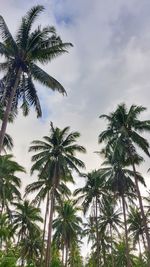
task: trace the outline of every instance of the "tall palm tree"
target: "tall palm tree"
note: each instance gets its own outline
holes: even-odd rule
[[[122,228],[122,223],[121,218],[120,218],[122,213],[120,211],[116,206],[116,200],[111,196],[107,196],[104,203],[101,207],[101,213],[99,218],[100,222],[99,224],[100,230],[100,232],[104,233],[105,232],[110,232],[111,248],[112,266],[112,267],[116,266],[114,264],[113,238],[113,230],[119,234],[119,228]]]
[[[39,81],[42,84],[52,89],[64,94],[65,90],[61,84],[38,66],[38,63],[44,64],[50,62],[54,58],[64,53],[71,44],[69,43],[63,43],[59,37],[58,37],[54,28],[49,26],[45,27],[38,26],[34,29],[32,27],[37,17],[45,9],[40,4],[31,8],[24,17],[23,17],[15,38],[11,34],[4,19],[0,15],[0,30],[3,42],[0,42],[0,55],[4,57],[5,61],[0,64],[0,70],[5,72],[5,75],[3,79],[4,87],[1,87],[1,101],[6,108],[0,134],[0,150],[1,152],[9,115],[12,110],[16,109],[21,98],[23,103],[22,106],[24,115],[28,115],[29,108],[32,104],[35,108],[38,116],[41,116],[41,109],[39,99],[32,79]]]
[[[36,181],[28,185],[25,190],[25,195],[38,191],[32,202],[34,204],[40,206],[41,202],[45,200],[46,198],[45,216],[44,221],[44,225],[42,243],[41,259],[41,263],[42,265],[43,258],[44,246],[45,234],[46,230],[47,218],[49,213],[50,197],[50,193],[52,186],[52,180],[50,176],[49,175],[48,171],[49,170],[45,171],[45,167],[44,169],[40,171],[38,177],[38,181]],[[69,189],[65,184],[65,183],[61,181],[58,186],[54,191],[54,196],[58,203],[61,203],[62,200],[62,196],[65,197],[69,198],[70,194],[71,196],[71,192]]]
[[[54,127],[52,122],[50,125],[50,132],[49,136],[44,136],[42,141],[37,140],[33,141],[30,147],[29,151],[36,152],[36,154],[32,156],[32,160],[34,163],[31,169],[31,174],[37,169],[40,173],[45,172],[48,174],[49,179],[51,179],[50,200],[50,211],[48,227],[48,235],[46,257],[45,266],[48,267],[51,260],[51,242],[52,228],[53,214],[55,203],[55,191],[58,187],[61,181],[67,182],[68,180],[73,181],[72,174],[73,169],[79,174],[79,168],[84,168],[85,166],[81,160],[76,157],[76,153],[85,153],[86,151],[84,147],[77,144],[76,141],[81,135],[77,132],[69,132],[71,128],[67,127],[61,130],[57,127]]]
[[[132,182],[132,178],[134,178],[134,172],[129,169],[125,168],[125,162],[124,158],[119,158],[119,156],[117,153],[115,154],[116,158],[114,158],[113,153],[113,149],[111,153],[111,151],[107,152],[107,158],[105,162],[103,163],[104,165],[111,164],[110,168],[109,166],[103,169],[104,173],[104,176],[106,180],[106,187],[113,193],[115,198],[119,198],[122,202],[123,216],[124,220],[125,234],[126,250],[127,266],[129,267],[131,266],[131,262],[129,260],[129,252],[128,231],[127,226],[126,203],[126,199],[133,201],[133,198],[135,198],[135,185],[133,181]],[[136,173],[137,178],[140,182],[144,184],[144,181],[142,176],[138,173]]]
[[[130,159],[130,163],[133,167],[134,175],[136,190],[139,202],[140,209],[143,220],[147,241],[149,254],[150,252],[150,238],[148,228],[146,221],[146,217],[144,211],[141,194],[139,187],[138,180],[135,164],[136,166],[135,158],[137,154],[136,147],[140,148],[146,155],[150,156],[149,151],[149,144],[147,140],[140,134],[144,131],[150,132],[150,120],[139,120],[139,116],[142,112],[146,110],[146,108],[141,106],[132,105],[128,110],[125,104],[120,104],[114,112],[108,115],[101,115],[100,118],[104,118],[108,121],[107,128],[99,136],[99,143],[106,141],[106,150],[107,152],[112,145],[112,143],[115,148],[113,153],[119,153],[122,158],[122,154],[126,155]]]
[[[92,171],[92,172],[85,175],[84,176],[87,180],[85,186],[81,188],[76,189],[74,193],[75,196],[79,195],[78,198],[79,201],[82,200],[83,210],[84,210],[84,214],[87,212],[90,207],[92,207],[93,214],[92,218],[93,216],[95,218],[95,222],[97,249],[97,266],[99,267],[100,261],[100,244],[98,220],[99,212],[99,206],[101,201],[101,197],[105,195],[106,192],[105,187],[105,181],[102,174],[102,171],[96,170]]]
[[[25,172],[24,168],[12,159],[13,156],[11,155],[2,155],[4,156],[0,156],[0,204],[1,208],[0,212],[3,213],[3,211],[7,211],[9,214],[10,210],[10,205],[17,199],[18,201],[21,197],[20,188],[21,184],[20,177],[19,179],[16,175],[16,173],[21,172]]]
[[[64,248],[66,253],[65,262],[65,267],[69,266],[68,265],[68,254],[70,249],[74,242],[76,242],[78,238],[78,235],[81,235],[81,226],[82,220],[77,214],[79,208],[75,206],[73,202],[71,200],[67,200],[63,202],[60,205],[56,206],[56,210],[58,215],[56,219],[53,222],[53,228],[55,229],[54,240],[60,240],[60,242],[62,246],[62,254],[64,254]]]

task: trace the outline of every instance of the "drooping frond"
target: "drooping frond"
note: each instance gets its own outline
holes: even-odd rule
[[[67,93],[66,92],[64,88],[60,83],[47,73],[39,67],[37,65],[33,64],[31,64],[30,69],[32,75],[34,79],[38,81],[42,84],[48,87],[49,89],[50,87],[53,91],[57,91],[63,94],[63,95]]]

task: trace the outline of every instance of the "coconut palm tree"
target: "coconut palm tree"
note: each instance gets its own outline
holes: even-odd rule
[[[101,202],[101,198],[106,194],[105,185],[105,181],[102,175],[102,171],[96,170],[95,170],[91,172],[83,175],[86,179],[86,183],[84,187],[76,189],[74,193],[74,196],[78,196],[78,201],[82,201],[82,203],[84,214],[90,209],[88,208],[92,208],[93,215],[91,216],[95,218],[95,222],[97,249],[97,266],[99,266],[100,262],[100,244],[98,220],[99,212],[99,206]]]
[[[54,240],[60,240],[60,242],[62,246],[62,253],[64,256],[64,249],[65,251],[66,256],[65,259],[65,267],[69,266],[68,265],[68,254],[74,242],[76,242],[78,240],[78,236],[81,235],[81,226],[82,220],[77,214],[77,213],[80,209],[74,205],[74,203],[70,200],[66,200],[60,205],[56,206],[56,210],[58,215],[56,219],[53,222],[53,228],[55,229]]]
[[[44,245],[45,235],[47,219],[49,213],[50,197],[50,193],[52,186],[52,180],[50,176],[49,177],[48,169],[46,172],[44,168],[43,170],[40,171],[38,177],[38,181],[32,183],[27,186],[25,190],[25,195],[38,191],[38,192],[32,201],[33,204],[40,206],[41,202],[45,200],[46,198],[45,216],[44,221],[44,225],[42,242],[41,261],[41,265],[43,260]],[[69,198],[70,194],[71,196],[71,192],[69,189],[65,184],[65,183],[61,181],[58,186],[54,191],[54,195],[57,202],[57,203],[61,203],[62,201],[62,196],[65,197]]]
[[[2,155],[4,156],[0,156],[0,204],[1,208],[0,212],[3,213],[3,211],[8,212],[10,215],[10,205],[11,205],[13,201],[18,200],[21,198],[20,188],[21,184],[20,177],[19,179],[16,175],[16,173],[21,172],[25,172],[24,168],[12,159],[14,157],[11,155]]]
[[[150,240],[147,223],[146,222],[146,217],[144,211],[141,194],[139,188],[138,179],[135,165],[136,165],[135,157],[137,157],[136,147],[140,148],[146,155],[150,156],[149,151],[149,144],[147,140],[143,137],[142,137],[141,133],[145,131],[150,132],[150,120],[139,120],[139,116],[142,112],[146,110],[146,108],[141,106],[132,105],[128,110],[125,104],[120,104],[114,112],[108,115],[101,115],[100,118],[104,118],[108,121],[107,127],[99,136],[99,143],[106,142],[106,153],[113,144],[114,149],[114,159],[115,157],[115,153],[119,153],[122,158],[122,154],[123,154],[130,159],[130,163],[132,166],[134,172],[134,176],[137,195],[138,197],[141,214],[143,219],[144,227],[146,235],[149,254],[150,252]]]
[[[14,234],[12,223],[11,224],[10,219],[7,213],[2,213],[4,214],[0,214],[0,247],[1,251],[4,245],[5,245],[6,249],[7,248],[9,243],[13,240]]]
[[[30,147],[29,151],[36,152],[36,154],[32,156],[33,165],[31,169],[31,174],[35,171],[39,171],[41,173],[46,172],[51,180],[50,201],[50,210],[48,228],[48,237],[47,244],[46,259],[45,266],[48,267],[51,260],[51,242],[52,228],[53,214],[55,203],[55,191],[58,187],[61,181],[66,182],[73,180],[72,173],[73,170],[79,173],[79,168],[84,168],[85,166],[81,160],[76,157],[76,153],[85,153],[86,151],[84,147],[77,144],[76,141],[81,135],[77,132],[69,132],[71,128],[67,127],[61,130],[57,127],[54,127],[52,122],[50,125],[50,132],[49,136],[44,136],[42,141],[38,140],[33,141]]]
[[[146,249],[144,233],[144,228],[143,221],[141,217],[141,213],[139,211],[137,207],[131,206],[130,209],[128,216],[128,223],[129,227],[128,230],[132,237],[134,246],[135,246],[137,243],[139,247],[139,251],[140,257],[142,254],[141,250],[141,246],[140,244],[142,239],[145,250]]]
[[[114,158],[113,153],[113,149],[111,153],[111,151],[107,152],[107,158],[103,165],[111,164],[110,168],[109,166],[103,169],[104,175],[106,182],[106,188],[107,188],[113,193],[115,198],[119,198],[120,199],[122,203],[123,215],[124,220],[125,234],[126,250],[127,266],[129,267],[131,266],[131,262],[129,260],[129,252],[128,237],[127,220],[126,209],[127,205],[126,200],[127,199],[131,201],[135,198],[135,185],[133,181],[132,180],[134,177],[135,173],[129,169],[125,168],[125,159],[120,158],[118,154],[117,153],[115,154],[116,158]],[[144,184],[144,180],[142,176],[138,173],[136,173],[137,178],[140,182]]]
[[[22,242],[26,237],[30,237],[35,231],[39,233],[40,233],[40,229],[38,225],[39,221],[41,224],[43,221],[43,220],[40,213],[40,209],[35,207],[27,200],[25,200],[17,203],[13,203],[16,209],[15,210],[13,213],[13,220],[14,230],[16,231],[18,238],[18,242]]]
[[[112,266],[113,267],[114,267],[114,261],[113,236],[113,231],[114,231],[119,234],[119,228],[122,228],[122,223],[121,218],[120,218],[122,213],[120,211],[116,206],[116,200],[111,196],[107,196],[104,203],[101,207],[101,211],[99,219],[100,220],[99,224],[100,232],[105,233],[103,232],[108,232],[110,233],[111,247]]]
[[[33,25],[38,16],[45,9],[40,4],[31,8],[22,19],[21,23],[15,38],[11,34],[4,19],[0,15],[0,31],[3,42],[0,42],[0,55],[4,57],[5,61],[0,64],[0,70],[4,72],[3,82],[4,86],[1,86],[1,103],[6,107],[3,121],[0,133],[0,150],[1,152],[9,115],[12,110],[17,110],[18,104],[22,99],[22,106],[24,115],[28,114],[30,106],[34,106],[39,117],[42,114],[39,100],[33,81],[33,79],[53,90],[64,94],[65,90],[61,84],[37,65],[38,63],[43,64],[50,62],[54,58],[64,53],[71,44],[69,43],[63,43],[59,37],[58,37],[54,28],[49,26],[43,28],[39,26],[33,29]]]
[[[129,261],[131,262],[131,266],[134,266],[134,261],[135,257],[133,253],[132,255],[131,251],[129,255],[129,260],[127,258],[126,249],[126,242],[123,240],[122,240],[118,243],[116,243],[115,259],[115,262],[116,266],[123,267],[127,266],[128,262]]]
[[[29,235],[28,235],[22,239],[22,240],[19,244],[19,253],[20,257],[22,260],[23,263],[25,259],[26,263],[27,261],[28,266],[33,266],[32,263],[35,266],[39,266],[40,260],[40,256],[42,249],[42,237],[40,234],[40,232],[35,230],[35,231],[30,232]]]

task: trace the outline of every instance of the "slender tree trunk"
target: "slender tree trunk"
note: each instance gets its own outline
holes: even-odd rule
[[[105,246],[102,245],[103,257],[103,261],[105,267],[106,265],[106,255]]]
[[[13,100],[19,83],[20,79],[21,72],[21,68],[20,67],[16,74],[16,78],[13,86],[11,89],[10,97],[9,98],[6,108],[4,115],[0,132],[0,155],[2,151],[4,138],[7,126],[9,115],[11,111]]]
[[[137,193],[138,197],[139,203],[140,208],[143,221],[144,227],[145,232],[147,241],[148,248],[149,258],[150,256],[150,238],[148,228],[145,214],[142,200],[141,194],[139,189],[138,180],[136,173],[136,171],[134,163],[132,163],[134,173],[135,183]]]
[[[140,238],[138,238],[138,242],[139,250],[139,258],[142,260],[141,245],[140,242]]]
[[[145,240],[144,234],[142,234],[142,239],[145,251],[147,250]]]
[[[43,256],[44,252],[44,243],[46,228],[47,218],[49,210],[49,191],[47,195],[46,208],[44,222],[44,226],[42,240],[42,248],[41,255],[40,266],[42,267]]]
[[[95,215],[96,219],[95,217],[96,223],[96,236],[97,250],[97,267],[99,267],[100,261],[100,255],[99,242],[99,238],[98,223],[98,199],[96,195],[96,199],[95,203],[96,201],[95,205],[96,205],[95,209],[95,213],[96,217]]]
[[[62,267],[64,264],[64,245],[62,245]]]
[[[112,227],[110,224],[110,229],[111,243],[111,255],[112,263],[112,267],[114,267],[114,261],[113,248],[113,240],[112,231]]]
[[[66,244],[66,253],[65,266],[66,267],[68,266],[68,244]]]
[[[122,201],[123,213],[124,219],[125,233],[126,248],[127,265],[127,267],[131,267],[131,265],[129,255],[129,251],[128,236],[127,223],[126,214],[125,199],[123,194],[122,197]]]
[[[51,193],[51,202],[50,213],[49,217],[48,232],[48,238],[47,243],[46,256],[45,263],[45,267],[49,267],[50,266],[51,258],[51,246],[52,230],[53,217],[54,207],[54,186]]]

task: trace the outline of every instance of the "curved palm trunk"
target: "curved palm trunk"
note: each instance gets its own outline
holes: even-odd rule
[[[111,257],[112,263],[112,267],[114,267],[114,261],[113,248],[113,240],[112,231],[112,227],[110,224],[110,228],[111,242]]]
[[[96,195],[96,201],[95,205],[96,205],[95,209],[95,213],[96,217],[95,215],[96,225],[96,236],[97,250],[97,267],[101,266],[100,265],[100,248],[99,250],[100,244],[99,236],[98,225],[98,199]]]
[[[123,194],[122,196],[122,201],[123,213],[124,219],[125,231],[125,235],[126,249],[127,264],[127,267],[131,267],[131,265],[129,255],[129,251],[128,236],[127,223],[126,214],[125,199]]]
[[[150,254],[150,238],[148,228],[145,214],[141,195],[139,188],[138,181],[136,173],[136,171],[134,163],[132,163],[134,173],[135,183],[137,193],[138,197],[139,203],[140,208],[143,221],[145,232],[147,241],[149,256]]]
[[[16,74],[16,78],[14,84],[14,85],[11,90],[11,92],[6,108],[4,115],[4,116],[0,132],[0,155],[2,151],[4,138],[7,126],[9,115],[10,114],[13,101],[17,88],[19,84],[21,72],[21,68],[20,67]]]
[[[40,265],[42,267],[43,256],[44,252],[44,243],[46,228],[47,218],[49,210],[49,193],[48,191],[47,197],[46,208],[44,222],[44,227],[43,231],[42,244],[41,256]]]
[[[51,201],[50,214],[49,218],[48,231],[48,238],[47,243],[46,256],[45,263],[45,267],[49,267],[50,266],[51,258],[51,246],[52,230],[53,217],[54,207],[54,186],[51,192]]]

